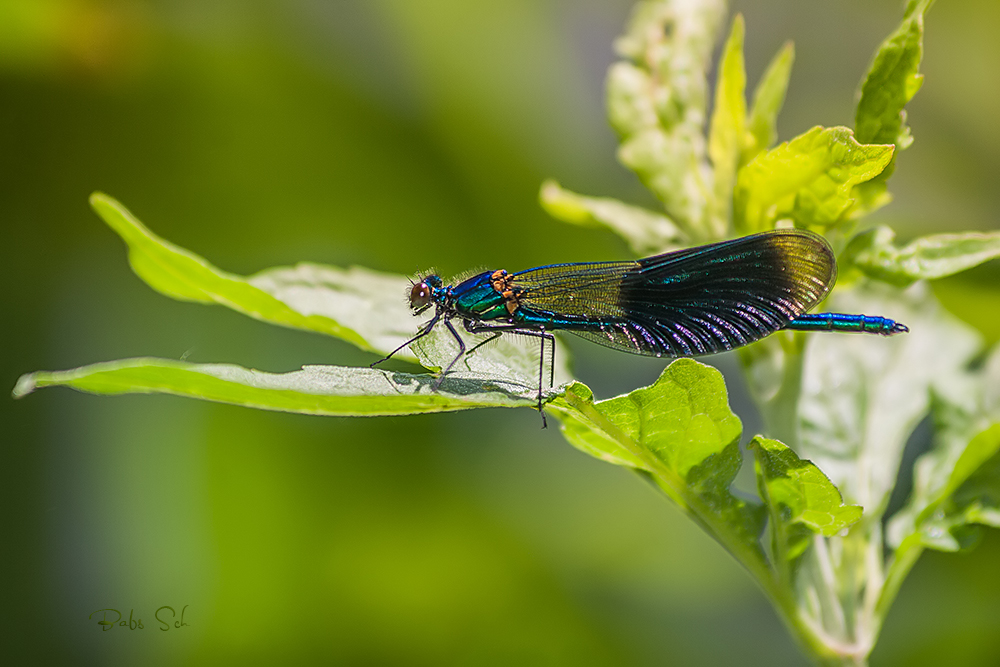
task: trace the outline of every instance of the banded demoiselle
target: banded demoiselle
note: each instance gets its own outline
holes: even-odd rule
[[[670,358],[703,355],[732,350],[782,330],[858,332],[891,335],[908,331],[906,326],[885,317],[834,313],[806,314],[824,299],[836,281],[837,269],[834,253],[824,238],[809,231],[787,229],[771,231],[632,261],[595,262],[548,265],[510,274],[504,269],[482,272],[455,285],[446,285],[439,275],[428,275],[411,287],[409,304],[416,316],[434,306],[435,312],[419,333],[373,366],[428,334],[442,320],[459,345],[459,353],[443,370],[437,386],[462,356],[504,333],[540,338],[538,409],[542,412],[542,385],[546,340],[551,342],[554,357],[554,331],[565,331],[615,349],[641,355]],[[493,335],[469,350],[451,320],[460,319],[467,332]]]

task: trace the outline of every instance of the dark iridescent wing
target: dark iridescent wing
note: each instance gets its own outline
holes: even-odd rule
[[[536,268],[513,275],[513,284],[523,291],[519,301],[525,315],[551,319],[551,329],[563,329],[606,346],[639,354],[671,357],[707,354],[733,349],[767,336],[818,304],[826,295],[836,279],[836,262],[831,248],[821,236],[803,230],[778,230],[634,261],[559,265]]]

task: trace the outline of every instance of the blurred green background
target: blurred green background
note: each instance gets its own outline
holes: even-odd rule
[[[0,0],[0,270],[4,278],[1,384],[11,389],[20,373],[141,355],[227,362],[278,372],[318,363],[362,365],[375,358],[336,341],[266,325],[218,308],[174,302],[150,290],[129,271],[122,244],[87,207],[87,195],[99,189],[119,199],[161,235],[238,274],[306,260],[412,274],[432,266],[447,275],[478,267],[524,268],[538,264],[628,257],[624,245],[607,233],[567,227],[546,217],[535,202],[540,182],[550,176],[577,191],[650,204],[650,197],[614,159],[615,140],[603,117],[603,77],[631,4],[628,0]],[[490,411],[390,419],[337,419],[266,413],[163,396],[94,397],[56,388],[0,405],[3,433],[3,652],[26,663],[125,665],[252,664],[798,665],[803,661],[760,592],[725,552],[634,476],[576,452],[532,411]],[[993,0],[940,1],[928,17],[924,86],[909,110],[917,142],[901,157],[891,187],[898,200],[878,215],[906,237],[933,231],[1000,227],[1000,4]],[[746,16],[750,85],[785,39],[794,39],[798,56],[779,130],[784,140],[816,124],[852,124],[854,91],[875,47],[902,16],[898,0],[813,3],[756,0],[734,3]],[[995,530],[971,555],[926,554],[903,588],[872,661],[879,665],[997,665],[1000,652],[1000,537]],[[1000,269],[996,262],[935,286],[947,306],[994,342],[1000,337]],[[650,382],[664,364],[572,341],[577,372],[602,398]],[[729,375],[733,405],[750,432],[759,427],[732,359],[713,360]],[[111,607],[143,619],[145,630],[101,632],[90,612]],[[163,605],[186,609],[188,626],[162,633],[152,614]]]

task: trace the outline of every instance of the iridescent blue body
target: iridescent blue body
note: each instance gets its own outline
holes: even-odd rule
[[[482,272],[455,285],[446,285],[438,275],[430,275],[414,285],[408,298],[416,315],[434,306],[435,314],[405,346],[427,334],[442,319],[459,344],[459,354],[443,371],[442,378],[466,352],[466,346],[451,321],[458,318],[468,332],[493,334],[487,341],[507,332],[541,339],[538,404],[541,411],[545,340],[554,342],[553,331],[566,331],[618,350],[655,357],[697,356],[735,349],[781,330],[860,332],[890,335],[907,331],[905,325],[877,316],[832,313],[806,314],[827,296],[837,277],[833,251],[821,236],[802,230],[778,230],[633,261],[562,264],[539,267],[512,274],[504,270]]]
[[[833,313],[800,314],[784,328],[805,331],[831,331],[869,333],[885,335],[890,335],[907,331],[906,327],[890,319],[879,316],[873,316]]]

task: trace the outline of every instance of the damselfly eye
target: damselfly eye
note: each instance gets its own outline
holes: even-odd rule
[[[411,309],[418,310],[428,306],[432,298],[432,289],[424,280],[412,286],[409,299]]]

